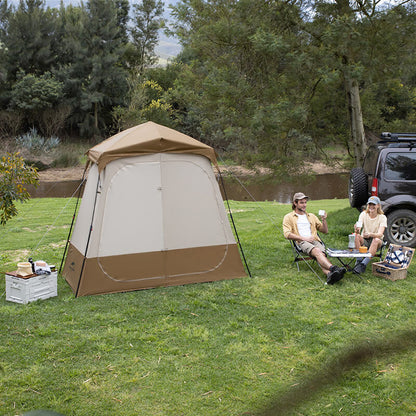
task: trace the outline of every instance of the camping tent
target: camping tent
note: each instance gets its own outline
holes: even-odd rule
[[[68,246],[63,275],[77,296],[128,291],[157,287],[244,277],[245,273],[211,163],[217,165],[215,153],[212,148],[180,132],[151,122],[148,122],[120,132],[87,151],[90,166],[84,192]]]

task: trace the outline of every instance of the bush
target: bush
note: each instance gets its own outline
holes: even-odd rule
[[[33,160],[25,159],[24,161],[27,166],[30,166],[36,169],[38,172],[47,170],[50,166],[47,164],[46,164],[39,160]]]
[[[0,137],[5,138],[11,138],[16,136],[20,131],[24,122],[25,117],[23,111],[8,111],[2,110],[4,111],[0,111]]]
[[[18,153],[10,154],[1,158],[0,165],[0,224],[5,225],[8,220],[17,215],[17,210],[15,206],[15,201],[19,201],[23,202],[29,199],[30,196],[24,185],[29,184],[37,185],[38,177],[36,169],[25,164],[23,158],[18,155]]]
[[[16,137],[16,144],[20,147],[28,150],[34,153],[47,152],[54,148],[58,146],[60,142],[59,138],[54,136],[47,139],[39,135],[36,128],[32,127],[29,132],[22,135]]]
[[[78,156],[72,153],[66,152],[58,156],[52,163],[52,167],[58,167],[62,168],[78,166],[80,162]]]

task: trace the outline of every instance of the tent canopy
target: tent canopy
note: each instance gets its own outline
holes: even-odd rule
[[[88,159],[98,165],[99,171],[102,171],[108,163],[114,160],[127,157],[147,154],[164,153],[199,154],[208,158],[217,167],[216,153],[211,147],[196,140],[191,137],[170,128],[159,125],[153,122],[147,122],[123,131],[113,136],[90,149],[87,152]]]

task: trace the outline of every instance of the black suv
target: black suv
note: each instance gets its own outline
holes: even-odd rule
[[[353,168],[350,173],[349,190],[349,200],[351,206],[361,211],[362,207],[367,202],[369,195],[374,195],[380,198],[383,210],[387,216],[388,224],[385,234],[386,240],[391,243],[412,247],[416,247],[416,134],[402,133],[382,133],[380,141],[369,147],[362,168]]]

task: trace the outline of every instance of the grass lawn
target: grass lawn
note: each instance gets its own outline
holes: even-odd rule
[[[284,214],[291,210],[291,206],[272,202],[231,202],[233,214],[248,263],[253,277],[234,280],[132,292],[75,298],[64,278],[58,277],[58,297],[22,305],[6,301],[4,277],[0,283],[0,415],[15,416],[36,409],[51,409],[68,416],[115,415],[119,416],[142,415],[257,415],[274,400],[299,405],[294,411],[274,412],[269,414],[326,415],[407,415],[416,413],[416,353],[412,333],[405,335],[401,332],[415,329],[416,259],[411,266],[406,280],[393,282],[373,276],[369,266],[362,279],[349,273],[337,285],[325,286],[302,264],[300,273],[293,264],[290,244],[282,237],[281,222]],[[59,266],[72,216],[75,199],[34,199],[19,207],[19,215],[0,229],[0,272],[16,270],[16,263],[31,257]],[[309,201],[309,212],[327,209],[330,232],[326,237],[327,246],[345,247],[359,211],[349,208],[347,200]],[[370,348],[369,359],[359,366],[343,371],[347,366],[339,359],[355,347]],[[327,373],[330,364],[335,365],[333,373]],[[307,388],[304,392],[301,387],[309,381]],[[306,393],[317,392],[309,398]]]

